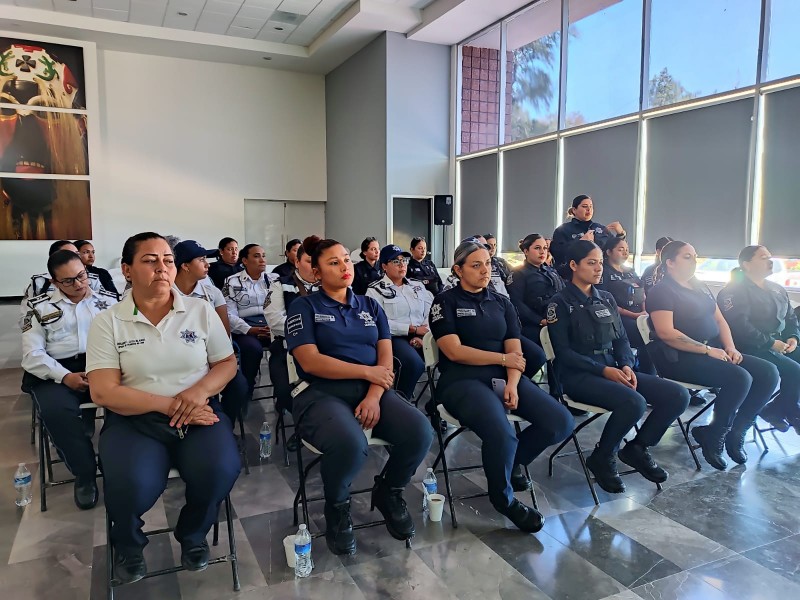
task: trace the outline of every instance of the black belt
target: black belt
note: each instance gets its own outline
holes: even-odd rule
[[[591,352],[595,355],[600,355],[611,354],[612,352],[612,348],[604,348],[606,349],[594,350]]]

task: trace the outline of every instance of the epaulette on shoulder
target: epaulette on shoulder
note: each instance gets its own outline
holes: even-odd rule
[[[49,292],[44,292],[32,297],[28,300],[28,304],[32,309],[35,305],[50,301],[51,297]]]
[[[109,291],[104,288],[100,288],[99,290],[95,292],[96,294],[113,298],[116,300],[117,296],[118,295],[114,293]]]

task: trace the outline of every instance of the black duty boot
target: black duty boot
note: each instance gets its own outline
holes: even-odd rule
[[[762,409],[759,416],[767,422],[778,431],[783,433],[788,431],[791,425],[787,420],[780,407],[776,407],[774,402],[771,402]]]
[[[691,432],[694,438],[700,446],[704,458],[713,468],[724,471],[727,467],[727,463],[723,457],[722,454],[724,448],[727,431],[726,429],[719,430],[715,429],[710,426],[696,426]]]
[[[508,507],[502,510],[498,509],[498,512],[502,514],[512,521],[517,528],[526,533],[536,533],[542,529],[545,520],[542,514],[534,508],[528,506],[518,500],[514,499]]]
[[[754,421],[741,426],[736,425],[725,435],[725,446],[728,456],[735,462],[740,465],[746,463],[747,459],[747,454],[744,448],[745,438],[747,433],[754,424]]]
[[[203,571],[208,567],[210,554],[208,543],[204,540],[201,544],[194,546],[182,545],[181,562],[182,566],[188,571]]]
[[[324,513],[326,521],[326,542],[328,547],[331,552],[337,555],[351,555],[356,553],[356,541],[353,532],[353,526],[350,511],[350,500],[339,504],[333,505],[325,502]]]
[[[77,477],[74,484],[74,501],[77,507],[82,510],[87,510],[96,506],[99,495],[95,477]]]
[[[115,579],[124,584],[131,583],[141,580],[147,572],[147,568],[142,548],[126,548],[116,547],[114,555],[114,573]]]
[[[532,486],[532,482],[526,475],[522,465],[515,465],[512,470],[510,480],[511,485],[514,492],[522,492],[531,490]]]
[[[626,444],[624,448],[619,451],[617,455],[620,461],[634,469],[651,482],[658,483],[664,483],[669,476],[667,471],[657,465],[650,454],[648,447],[632,441]]]
[[[611,454],[606,455],[599,453],[596,448],[586,461],[587,466],[594,476],[598,485],[604,490],[609,493],[623,493],[626,488],[618,472],[615,457]]]
[[[402,495],[404,488],[400,487],[389,487],[384,478],[376,476],[372,494],[372,504],[384,517],[387,529],[394,539],[407,540],[415,535],[415,527],[405,501]]]

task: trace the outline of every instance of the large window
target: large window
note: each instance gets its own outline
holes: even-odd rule
[[[583,0],[569,0],[569,22],[565,123],[567,127],[594,122],[639,111],[642,29],[642,0],[603,0],[599,2],[587,2]]]
[[[501,65],[500,56],[501,28],[497,27],[461,46],[461,134],[460,153],[464,154],[478,151],[498,145],[499,137],[500,102],[500,71]]]
[[[511,142],[554,131],[558,128],[559,74],[561,39],[561,0],[542,0],[510,21],[507,30],[507,52],[509,80],[505,93],[511,97],[509,113],[506,118],[505,142]]]
[[[459,165],[460,179],[459,192],[460,229],[462,237],[497,230],[498,154],[490,154],[461,161]]]
[[[649,106],[663,106],[689,99],[715,94],[753,85],[756,78],[761,0],[652,0],[649,70]]]
[[[772,80],[797,75],[800,71],[800,43],[798,43],[798,27],[800,27],[800,0],[771,0],[771,11],[767,65],[767,79]]]

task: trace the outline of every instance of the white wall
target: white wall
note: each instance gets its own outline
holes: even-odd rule
[[[97,50],[100,123],[88,122],[88,127],[100,127],[100,140],[91,154],[93,235],[100,265],[106,267],[118,261],[122,244],[129,235],[146,230],[192,238],[213,246],[222,236],[231,235],[243,244],[254,240],[242,240],[244,231],[243,200],[247,198],[326,201],[325,96],[324,77],[225,64]],[[44,271],[48,242],[0,242],[5,272],[0,279],[0,296],[20,295],[31,273]]]

